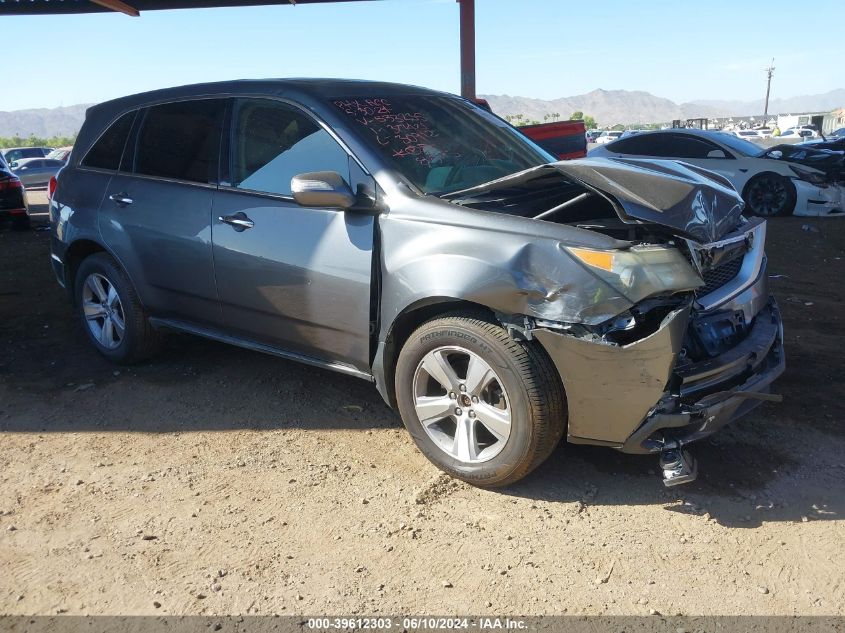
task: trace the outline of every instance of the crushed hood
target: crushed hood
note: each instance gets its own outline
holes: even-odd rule
[[[613,203],[617,213],[623,221],[653,223],[667,227],[680,236],[702,243],[714,242],[736,228],[744,203],[729,181],[720,175],[689,164],[676,161],[661,160],[601,158],[585,158],[543,165],[449,195],[469,196],[487,193],[503,188],[517,186],[549,174],[549,170],[556,170],[568,178],[604,195]]]

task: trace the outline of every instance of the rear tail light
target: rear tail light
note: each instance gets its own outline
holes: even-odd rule
[[[0,190],[24,189],[21,181],[17,178],[13,178],[6,180],[0,181]]]
[[[51,176],[48,186],[47,193],[48,200],[52,200],[54,194],[57,186],[57,179],[55,176]]]

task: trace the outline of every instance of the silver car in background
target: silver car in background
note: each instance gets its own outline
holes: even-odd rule
[[[14,161],[10,164],[11,170],[21,181],[27,188],[45,187],[53,176],[65,165],[65,161],[45,158],[27,158]]]
[[[684,446],[711,434],[764,400],[784,364],[780,313],[766,286],[765,220],[742,217],[743,202],[725,178],[691,165],[659,160],[589,159],[558,162],[503,120],[461,97],[409,86],[373,82],[302,79],[222,82],[168,89],[118,99],[90,108],[67,166],[61,170],[50,207],[52,264],[92,345],[115,363],[137,362],[154,354],[166,329],[188,332],[372,381],[387,403],[396,408],[419,449],[444,472],[479,486],[503,486],[519,480],[547,458],[561,439],[637,453],[658,453],[667,486],[695,479],[695,466]]]

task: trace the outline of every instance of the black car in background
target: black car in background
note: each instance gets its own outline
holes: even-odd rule
[[[30,219],[23,185],[18,177],[14,175],[0,154],[0,221],[11,219],[14,228],[24,230],[30,227]]]

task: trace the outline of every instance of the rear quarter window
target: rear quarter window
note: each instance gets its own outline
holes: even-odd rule
[[[125,114],[115,121],[101,136],[94,144],[81,162],[82,166],[115,171],[119,168],[121,157],[125,147],[136,112],[134,111]]]

